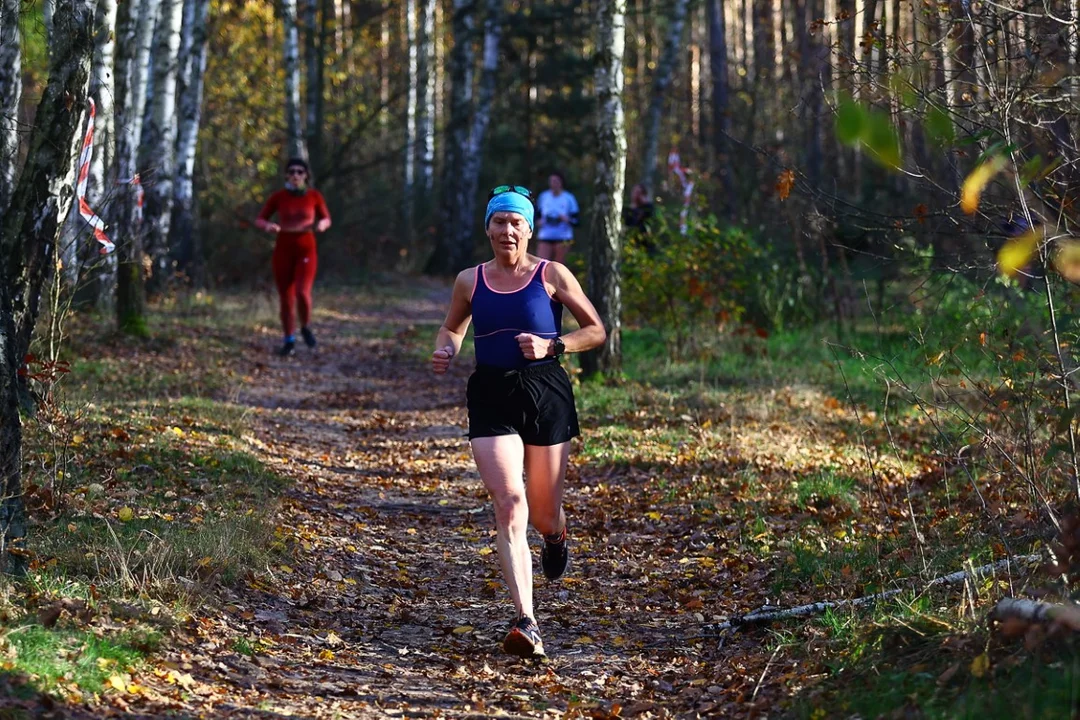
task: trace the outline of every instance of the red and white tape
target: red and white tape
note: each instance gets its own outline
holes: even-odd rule
[[[694,182],[690,179],[691,171],[682,165],[680,157],[677,151],[673,149],[669,154],[668,159],[668,163],[669,171],[676,175],[682,185],[683,197],[683,207],[680,214],[680,230],[682,234],[686,234],[687,230],[687,219],[692,197]]]
[[[86,200],[87,185],[93,146],[93,134],[96,109],[94,101],[90,98],[89,102],[90,108],[87,129],[79,162],[78,178],[76,188],[77,199],[80,215],[93,229],[95,239],[102,245],[101,253],[106,254],[115,250],[115,245],[104,232],[106,226],[104,222],[90,207]]]
[[[144,191],[141,185],[140,176],[137,172],[132,178],[117,179],[117,184],[131,184],[135,186],[136,194],[136,204],[134,216],[134,220],[141,223],[143,218]]]

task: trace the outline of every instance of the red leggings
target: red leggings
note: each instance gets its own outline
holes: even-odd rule
[[[301,327],[309,326],[312,306],[311,294],[317,267],[317,258],[314,234],[308,233],[298,236],[279,235],[272,258],[272,266],[280,300],[280,317],[286,337],[293,335],[295,330],[294,311],[298,312]]]

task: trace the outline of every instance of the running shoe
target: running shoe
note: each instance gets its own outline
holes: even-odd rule
[[[295,348],[295,341],[291,340],[286,340],[283,345],[277,352],[278,356],[284,357],[288,356],[292,354]]]
[[[309,348],[315,348],[316,344],[316,340],[315,337],[310,329],[306,327],[301,328],[301,332],[305,345]]]
[[[504,639],[503,646],[506,653],[523,658],[546,657],[538,626],[534,620],[527,616],[522,616],[515,623]]]
[[[545,577],[549,580],[557,580],[563,575],[567,568],[569,560],[566,539],[566,527],[556,539],[551,541],[548,536],[544,536],[544,543],[541,554],[541,564]]]

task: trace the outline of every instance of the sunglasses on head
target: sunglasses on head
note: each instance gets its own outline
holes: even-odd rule
[[[500,185],[493,188],[490,192],[489,199],[501,194],[512,192],[519,194],[531,200],[533,196],[527,187],[515,185]]]

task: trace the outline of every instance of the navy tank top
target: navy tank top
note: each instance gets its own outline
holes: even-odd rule
[[[561,334],[563,305],[552,298],[548,293],[543,280],[546,261],[541,261],[524,287],[514,292],[498,292],[489,287],[484,276],[484,265],[478,265],[471,302],[474,328],[474,345],[477,364],[508,369],[520,369],[536,363],[551,362],[550,358],[542,360],[527,360],[515,338],[519,333],[530,333],[543,338],[555,338]]]

